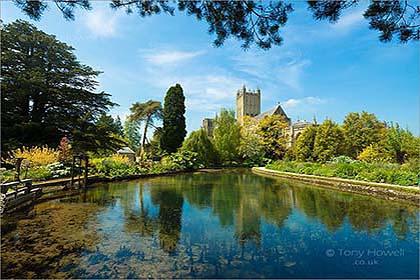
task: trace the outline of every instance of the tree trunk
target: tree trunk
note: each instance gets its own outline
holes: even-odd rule
[[[145,152],[144,150],[146,138],[147,130],[149,125],[150,119],[150,115],[148,115],[145,121],[145,123],[143,135],[141,146],[140,159],[140,161],[143,161],[144,153]]]

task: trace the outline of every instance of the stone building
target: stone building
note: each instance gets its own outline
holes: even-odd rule
[[[117,154],[128,158],[130,162],[134,162],[136,158],[135,157],[135,152],[131,149],[128,147],[124,147],[117,151]]]
[[[274,107],[254,117],[259,121],[262,120],[265,116],[280,115],[284,116],[285,119],[289,126],[291,125],[291,120],[287,115],[283,109],[280,104],[279,104]]]
[[[291,127],[291,135],[293,139],[293,141],[297,140],[297,139],[305,128],[313,125],[313,123],[305,121],[299,120],[297,122],[293,123],[293,124]]]
[[[239,123],[242,125],[244,116],[248,116],[253,117],[258,121],[262,120],[265,116],[280,115],[284,116],[288,125],[287,131],[285,132],[289,137],[288,145],[291,146],[297,139],[302,131],[307,127],[314,124],[306,121],[298,121],[292,124],[291,118],[287,116],[286,112],[283,109],[280,104],[278,104],[270,109],[266,111],[261,113],[261,93],[260,89],[253,91],[246,89],[245,84],[242,89],[238,90],[236,96],[236,117]],[[202,122],[202,127],[207,133],[208,137],[213,137],[214,133],[215,124],[215,120],[210,118],[205,118]]]
[[[298,138],[302,132],[306,127],[314,125],[313,124],[313,123],[305,121],[299,120],[297,122],[293,123],[290,127],[290,137],[288,143],[288,145],[289,147],[293,145],[293,144]]]
[[[260,114],[261,110],[261,93],[259,89],[255,91],[251,91],[246,89],[245,84],[242,89],[238,90],[236,97],[236,117],[240,124],[242,124],[243,118],[245,116],[249,116],[254,117]]]
[[[215,120],[210,118],[204,118],[202,122],[202,127],[206,132],[209,137],[213,137],[214,134]]]

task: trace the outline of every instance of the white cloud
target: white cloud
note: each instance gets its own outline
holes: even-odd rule
[[[326,100],[318,97],[314,97],[310,96],[311,97],[307,97],[299,99],[289,99],[283,102],[281,102],[281,105],[285,108],[289,109],[300,106],[307,106],[318,105],[326,103]]]
[[[154,68],[145,78],[145,82],[146,82],[155,87],[159,88],[161,92],[166,92],[167,88],[177,83],[182,85],[186,99],[187,108],[190,111],[202,112],[208,114],[212,114],[218,112],[222,108],[227,106],[222,104],[229,104],[231,109],[235,107],[235,93],[246,81],[228,74],[209,74],[207,73],[196,75],[181,74],[177,75],[166,71],[162,69],[158,69]]]
[[[283,51],[285,52],[274,54],[276,53],[262,53],[258,54],[252,53],[243,54],[234,58],[236,65],[236,69],[249,75],[253,76],[254,80],[265,84],[269,83],[276,87],[280,84],[287,86],[291,90],[298,92],[302,91],[303,87],[301,83],[302,77],[305,68],[311,64],[311,60],[302,58],[301,55],[293,52]]]
[[[150,50],[139,50],[139,51],[143,58],[145,58],[147,62],[148,62],[155,65],[176,64],[182,61],[190,60],[191,59],[201,55],[205,52],[201,51],[190,51],[192,52],[184,51],[178,51],[174,50],[168,51],[158,51],[158,52]]]
[[[292,98],[285,101],[281,102],[282,107],[283,107],[288,115],[292,117],[292,119],[296,120],[304,118],[307,120],[315,116],[316,113],[321,111],[325,108],[322,107],[330,103],[330,100],[312,96],[296,99]]]
[[[117,11],[113,11],[112,9],[107,9],[100,7],[95,7],[90,11],[85,13],[83,19],[85,26],[89,29],[91,33],[98,37],[113,37],[117,35],[117,27],[121,13]]]
[[[363,12],[365,10],[360,8],[355,10],[350,13],[343,15],[335,24],[331,25],[332,28],[336,30],[343,31],[347,31],[361,24],[364,21]]]

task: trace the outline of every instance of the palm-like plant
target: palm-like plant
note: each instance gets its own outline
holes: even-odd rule
[[[143,122],[144,120],[144,124],[143,135],[141,145],[140,158],[142,161],[144,154],[144,147],[145,147],[147,131],[150,126],[154,127],[154,121],[162,118],[162,107],[160,101],[150,100],[144,103],[138,102],[134,103],[130,109],[131,113],[127,119],[131,122]]]

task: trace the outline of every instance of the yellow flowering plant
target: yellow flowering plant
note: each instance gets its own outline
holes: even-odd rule
[[[12,151],[8,153],[8,159],[4,159],[4,161],[13,164],[17,158],[23,158],[28,161],[31,167],[44,166],[59,161],[59,151],[56,150],[47,146],[37,147],[39,146],[31,147],[27,147],[23,146],[22,148]]]

